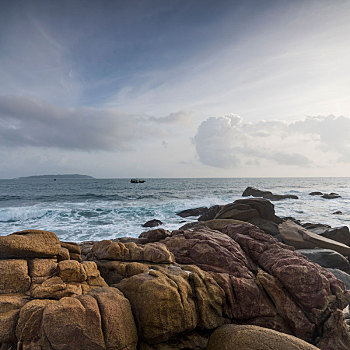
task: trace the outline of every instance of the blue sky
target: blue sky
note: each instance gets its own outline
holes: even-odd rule
[[[350,164],[350,20],[350,2],[341,0],[269,1],[144,0],[140,1],[28,1],[0,1],[0,159],[1,163],[0,178],[46,173],[78,172],[100,177],[174,177],[287,176],[349,176]]]

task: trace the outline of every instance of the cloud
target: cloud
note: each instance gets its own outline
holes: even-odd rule
[[[89,151],[94,150],[113,150],[126,151],[132,149],[141,140],[145,140],[156,137],[167,137],[170,128],[163,127],[168,124],[181,123],[184,113],[174,113],[162,118],[158,118],[123,113],[112,110],[101,110],[90,108],[61,108],[43,102],[33,98],[16,96],[0,96],[0,146],[18,147],[23,146],[58,148],[64,149]]]
[[[265,166],[270,163],[281,165],[288,165],[301,167],[322,166],[336,162],[350,162],[350,118],[329,116],[325,117],[320,116],[307,118],[299,121],[289,123],[282,121],[261,121],[253,123],[246,123],[237,115],[230,114],[222,117],[211,117],[201,123],[194,138],[194,142],[200,161],[207,165],[220,168],[234,168],[241,164],[249,165],[260,164]]]

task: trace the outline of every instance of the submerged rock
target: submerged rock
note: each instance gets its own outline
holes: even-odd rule
[[[145,227],[155,227],[163,224],[162,221],[155,219],[153,219],[148,221],[141,226]]]
[[[330,193],[328,194],[323,194],[321,197],[325,199],[332,199],[341,198],[341,196],[339,194],[335,193]]]

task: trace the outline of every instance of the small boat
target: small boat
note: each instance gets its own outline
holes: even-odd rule
[[[145,181],[146,180],[136,179],[131,179],[130,182],[133,183],[144,183]]]

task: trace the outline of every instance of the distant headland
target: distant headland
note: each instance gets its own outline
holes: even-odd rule
[[[94,177],[88,175],[74,174],[57,174],[55,175],[35,175],[23,177],[19,177],[18,179],[94,179]]]

